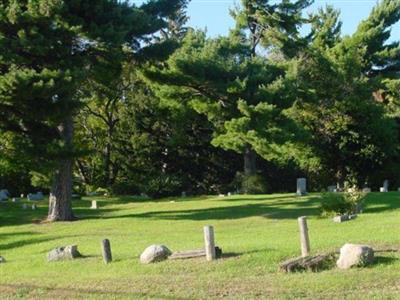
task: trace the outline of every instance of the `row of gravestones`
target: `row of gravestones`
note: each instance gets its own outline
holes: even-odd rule
[[[42,192],[38,192],[36,193],[30,193],[27,195],[27,199],[30,201],[40,201],[44,199],[44,196]],[[7,201],[9,198],[10,200],[11,195],[7,189],[4,189],[0,190],[0,201]],[[16,202],[25,196],[24,194],[21,194],[20,198],[12,198],[13,202]]]
[[[307,194],[306,183],[306,178],[298,178],[297,181],[297,185],[296,194],[300,196],[303,196]],[[387,180],[386,179],[383,183],[383,187],[380,187],[380,192],[388,192],[389,190],[389,181]],[[337,188],[337,186],[332,185],[334,186],[328,186],[328,192],[338,192],[341,190]],[[362,191],[366,193],[371,192],[371,188],[365,187]],[[398,188],[399,193],[400,192],[400,188]]]

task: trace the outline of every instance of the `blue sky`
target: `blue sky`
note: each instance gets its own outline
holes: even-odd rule
[[[236,3],[240,3],[240,0],[192,0],[188,8],[188,13],[190,20],[188,25],[195,28],[206,29],[210,36],[222,35],[226,34],[233,25],[233,21],[229,14],[229,9],[234,7]],[[319,7],[324,6],[329,3],[341,11],[341,19],[343,23],[342,30],[344,34],[350,34],[354,32],[360,21],[366,18],[377,1],[373,0],[317,0],[306,12],[313,12]],[[393,26],[392,35],[392,39],[396,40],[400,40],[400,24],[398,23]],[[138,4],[144,1],[138,0],[134,0],[132,1]]]

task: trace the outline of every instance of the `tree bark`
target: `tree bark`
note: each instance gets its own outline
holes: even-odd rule
[[[71,196],[72,194],[72,168],[73,164],[72,153],[73,123],[72,116],[66,119],[58,128],[61,135],[64,141],[67,152],[71,152],[64,158],[59,160],[57,169],[55,171],[49,201],[48,221],[71,221],[75,219],[72,210]]]
[[[246,176],[251,176],[256,175],[256,155],[254,151],[252,150],[250,146],[246,146],[244,154],[244,172]]]

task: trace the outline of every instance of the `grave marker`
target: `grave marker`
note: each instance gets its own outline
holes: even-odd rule
[[[308,231],[307,222],[307,218],[304,216],[298,218],[298,222],[300,231],[300,237],[301,249],[302,257],[306,257],[309,256],[310,250],[310,245]]]
[[[206,257],[207,261],[211,261],[216,259],[216,253],[214,237],[214,228],[211,226],[205,226],[204,229],[204,239],[205,245]]]

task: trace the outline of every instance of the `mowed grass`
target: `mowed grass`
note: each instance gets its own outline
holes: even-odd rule
[[[378,253],[375,265],[362,269],[342,270],[334,269],[316,273],[308,272],[289,274],[278,272],[279,262],[300,255],[297,217],[304,215],[310,217],[308,221],[312,253],[337,250],[346,242],[363,243],[380,248],[387,247],[400,248],[400,193],[372,193],[368,195],[365,212],[355,220],[340,224],[333,223],[331,219],[319,218],[319,194],[312,194],[302,198],[287,194],[247,196],[179,198],[151,201],[128,197],[114,198],[87,198],[74,202],[75,213],[82,219],[71,223],[40,224],[47,212],[47,201],[40,202],[36,211],[21,209],[22,203],[0,203],[0,255],[5,257],[8,262],[0,265],[0,299],[213,299],[217,298],[242,299],[385,299],[400,298],[400,253]],[[159,243],[167,245],[173,251],[198,249],[203,247],[203,229],[204,225],[214,225],[217,245],[223,249],[224,257],[216,262],[206,262],[204,258],[181,261],[167,261],[150,265],[140,265],[138,257],[148,245]],[[47,263],[46,253],[57,246],[77,244],[84,257],[74,261]],[[114,262],[104,266],[101,256],[100,243],[103,238],[110,238]],[[92,199],[99,200],[100,210],[89,210]]]

